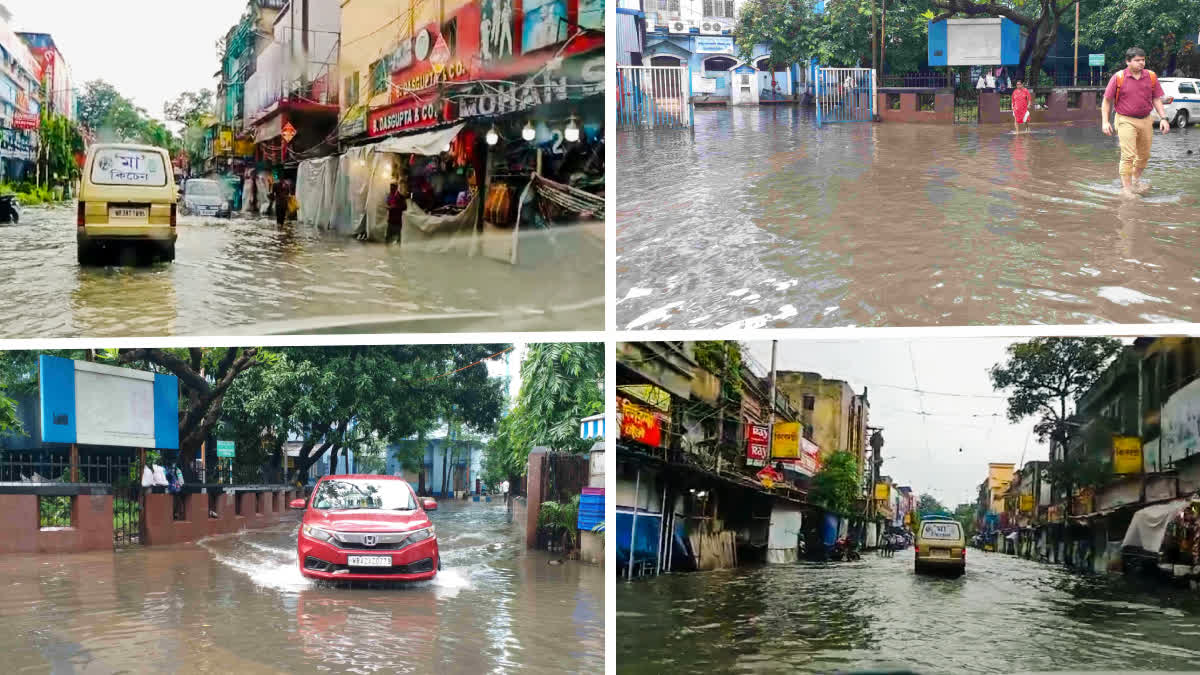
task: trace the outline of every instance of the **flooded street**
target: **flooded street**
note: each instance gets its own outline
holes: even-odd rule
[[[524,551],[517,529],[508,523],[503,503],[444,502],[433,516],[445,567],[433,581],[398,587],[326,587],[307,581],[298,573],[295,548],[298,517],[274,528],[206,539],[196,544],[77,555],[0,557],[0,647],[7,673],[211,672],[225,673],[344,672],[602,672],[604,667],[604,576],[602,568],[571,562],[551,566],[549,554]]]
[[[957,579],[913,575],[911,549],[883,559],[870,552],[858,563],[806,563],[668,576],[617,585],[617,670],[626,673],[697,672],[845,672],[893,668],[929,672],[1121,671],[1200,669],[1200,594],[1152,586],[1135,587],[1120,578],[1085,578],[1058,567],[973,549],[967,556],[967,575]]]
[[[0,226],[0,314],[6,318],[0,337],[88,337],[340,332],[430,332],[479,330],[599,330],[603,328],[603,239],[577,228],[522,236],[520,264],[515,267],[492,259],[398,249],[398,245],[367,244],[295,223],[278,230],[272,220],[246,218],[224,219],[180,218],[176,262],[138,268],[80,268],[76,261],[75,210],[74,206],[24,209],[19,225]]]
[[[695,132],[649,131],[623,132],[618,139],[617,324],[621,329],[915,325],[1133,323],[1196,320],[1200,313],[1200,128],[1155,135],[1151,161],[1144,178],[1154,186],[1146,197],[1127,202],[1119,197],[1117,141],[1093,126],[1035,125],[1029,135],[1014,136],[1011,127],[991,125],[839,124],[816,128],[809,108],[763,107],[695,111]]]

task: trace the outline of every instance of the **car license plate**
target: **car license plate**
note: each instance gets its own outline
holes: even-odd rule
[[[348,565],[352,567],[390,567],[392,563],[390,556],[348,556]]]
[[[950,552],[945,549],[933,549],[931,552],[931,556],[937,558],[950,558]]]
[[[128,207],[111,207],[109,213],[110,219],[125,220],[147,220],[149,215],[149,208],[143,207],[134,208]]]

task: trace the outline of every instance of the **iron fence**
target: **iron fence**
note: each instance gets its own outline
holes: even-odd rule
[[[0,482],[50,483],[54,482],[71,483],[104,483],[115,485],[140,484],[140,477],[137,473],[139,459],[135,456],[89,454],[81,453],[78,458],[76,479],[72,480],[70,450],[63,449],[22,452],[0,452]]]
[[[949,87],[949,78],[944,74],[920,72],[911,73],[884,75],[880,76],[880,86],[886,88],[929,88],[940,89]]]

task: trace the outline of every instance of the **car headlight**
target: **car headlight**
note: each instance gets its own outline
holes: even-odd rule
[[[222,203],[222,210],[226,210],[230,209],[230,202],[226,201]]]
[[[309,525],[304,525],[302,529],[305,536],[321,541],[330,542],[334,540],[334,536],[332,532]]]
[[[434,537],[435,535],[435,528],[431,525],[430,527],[424,528],[410,532],[406,538],[401,543],[400,547],[403,547],[424,541]]]

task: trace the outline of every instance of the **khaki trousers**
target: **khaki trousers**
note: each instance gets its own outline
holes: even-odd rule
[[[1140,171],[1144,170],[1148,164],[1154,135],[1154,126],[1150,116],[1140,119],[1116,114],[1114,127],[1118,137],[1121,151],[1121,156],[1119,172],[1121,176],[1130,176],[1135,170]]]

